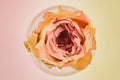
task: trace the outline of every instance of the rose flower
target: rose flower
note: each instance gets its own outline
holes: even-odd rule
[[[28,51],[33,53],[36,57],[37,59],[41,61],[45,64],[49,66],[54,66],[60,68],[66,67],[70,67],[70,66],[76,69],[82,70],[83,69],[90,63],[92,57],[91,52],[91,51],[96,49],[96,45],[94,36],[95,34],[95,29],[91,26],[90,22],[86,16],[82,11],[72,11],[64,10],[60,5],[58,8],[58,12],[56,13],[50,12],[46,12],[43,17],[44,21],[40,22],[40,23],[37,30],[33,31],[31,36],[29,37],[27,41],[25,41],[25,45]]]

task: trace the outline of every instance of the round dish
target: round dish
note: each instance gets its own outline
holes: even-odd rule
[[[59,6],[54,6],[46,9],[39,13],[32,21],[28,30],[28,36],[27,34],[28,40],[24,42],[25,46],[28,51],[29,52],[33,53],[31,54],[34,62],[39,68],[45,72],[53,75],[62,76],[70,75],[76,73],[81,70],[85,69],[90,63],[92,58],[92,50],[96,50],[95,32],[95,28],[92,26],[90,21],[84,13],[84,12],[75,8],[70,6],[61,5]]]

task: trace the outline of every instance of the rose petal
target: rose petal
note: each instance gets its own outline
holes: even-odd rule
[[[86,39],[85,44],[83,45],[85,52],[85,53],[92,50],[95,50],[96,48],[95,34],[95,28],[94,28],[90,25],[89,24],[86,28],[86,30],[84,32]]]
[[[34,54],[37,58],[39,56],[38,49],[35,48],[36,43],[37,45],[38,39],[38,31],[36,30],[34,31],[33,31],[31,36],[29,37],[28,41],[25,41],[24,44],[27,50],[30,52],[34,53]]]
[[[85,57],[80,58],[76,63],[76,64],[73,65],[73,69],[74,68],[78,70],[81,70],[85,68],[90,64],[92,57],[92,56],[91,52],[87,52],[89,53],[85,53],[87,54],[83,56]]]
[[[72,20],[76,22],[79,26],[81,28],[85,28],[88,24],[89,23],[88,20],[83,12],[81,10],[81,14],[79,15],[78,15],[71,17]]]

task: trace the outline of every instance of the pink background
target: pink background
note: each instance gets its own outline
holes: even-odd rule
[[[120,71],[120,41],[120,36],[119,38],[120,30],[120,0],[0,0],[0,80],[120,80],[120,75],[119,77]],[[65,77],[61,77],[53,76],[47,74],[43,72],[35,65],[25,49],[23,43],[25,39],[28,27],[31,21],[37,13],[51,6],[58,5],[60,4],[71,5],[84,10],[93,22],[97,30],[96,32],[97,44],[97,50],[90,66],[85,70],[77,74]]]
[[[25,39],[28,26],[35,15],[42,10],[48,7],[48,6],[52,6],[53,3],[55,3],[55,0],[51,1],[52,0],[3,0],[2,1],[0,0],[0,80],[47,80],[51,77],[47,77],[47,74],[44,73],[34,65],[30,57],[24,47],[23,43]],[[49,3],[47,6],[45,5],[46,3],[46,1]]]

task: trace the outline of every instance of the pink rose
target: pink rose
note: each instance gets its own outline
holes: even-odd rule
[[[47,65],[55,66],[61,68],[65,66],[73,66],[77,64],[80,59],[84,59],[83,58],[86,54],[91,52],[91,50],[95,49],[95,44],[94,35],[95,29],[89,26],[90,24],[89,20],[86,18],[85,14],[81,11],[69,11],[65,10],[60,7],[58,13],[47,12],[44,16],[44,21],[40,23],[39,28],[38,27],[39,31],[35,34],[37,34],[37,41],[34,46],[33,46],[36,51],[37,49],[36,53],[33,49],[30,50],[34,52],[33,53],[37,54],[37,58]]]

